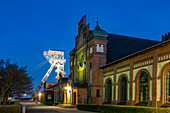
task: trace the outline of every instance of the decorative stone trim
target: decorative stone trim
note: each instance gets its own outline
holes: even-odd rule
[[[104,77],[110,76],[114,76],[114,73],[107,73],[109,74],[105,74]]]
[[[148,58],[143,60],[142,60],[134,63],[134,69],[145,66],[153,64],[153,58]]]
[[[124,65],[126,66],[122,66],[116,69],[117,73],[119,73],[130,70],[130,65]]]
[[[161,61],[169,60],[170,58],[170,53],[166,53],[164,54],[158,55],[158,62],[163,62]]]
[[[114,70],[112,69],[110,70],[104,71],[103,74],[104,78],[106,76],[108,76],[114,75]]]

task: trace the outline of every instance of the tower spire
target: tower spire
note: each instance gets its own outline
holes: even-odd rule
[[[98,16],[97,18],[97,23],[96,21],[97,25],[97,27],[99,22],[98,21]]]

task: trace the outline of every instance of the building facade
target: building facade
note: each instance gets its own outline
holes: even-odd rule
[[[68,102],[67,103],[68,97],[69,94],[65,94],[67,93],[65,87],[67,87],[68,82],[68,78],[60,78],[57,83],[54,87],[54,102],[57,102],[55,103],[59,102],[65,104],[70,104],[71,102],[70,101]]]
[[[90,25],[88,23],[86,26],[86,15],[78,22],[78,34],[75,38],[75,45],[74,49],[70,53],[70,76],[72,77],[71,90],[72,96],[71,103],[74,104],[82,103],[83,104],[132,104],[129,99],[134,99],[130,95],[131,90],[134,86],[130,86],[130,78],[129,78],[134,71],[129,67],[133,64],[124,62],[121,64],[115,63],[116,66],[110,67],[110,63],[111,64],[116,61],[135,53],[146,49],[161,42],[149,40],[137,38],[125,36],[113,34],[108,33],[99,27],[98,22],[94,30],[89,30]],[[119,82],[115,83],[118,78],[114,78],[119,76],[123,72],[127,72],[121,76],[124,79],[119,79],[119,81],[122,81],[121,88],[118,87],[118,83]],[[141,96],[137,96],[134,98],[145,100],[149,98],[147,97]],[[146,58],[149,63],[147,65],[149,66],[153,60],[151,56]],[[121,90],[125,92],[120,94],[129,94],[125,95],[118,96],[117,90]],[[138,56],[135,56],[134,61],[136,64],[140,61],[137,60]],[[133,67],[133,69],[137,69],[137,67]],[[122,90],[127,88],[130,90]],[[144,72],[143,76],[147,75]],[[149,82],[149,85],[154,83]],[[142,58],[141,61],[146,60]],[[144,82],[143,78],[140,79]],[[119,72],[119,75],[115,70]],[[128,85],[122,85],[126,83]],[[140,83],[140,87],[143,87]],[[127,60],[129,62],[133,62],[128,60]],[[149,76],[148,79],[150,81]],[[150,103],[146,105],[150,105]],[[140,57],[143,58],[144,56]],[[137,92],[140,93],[142,92]],[[150,92],[145,92],[148,93]]]
[[[61,78],[56,82],[45,82],[44,87],[44,91],[43,91],[39,93],[37,99],[39,100],[37,101],[46,102],[51,102],[58,103],[67,104],[71,104],[71,92],[70,85],[68,79],[69,78]]]
[[[81,104],[92,103],[100,104],[102,100],[102,74],[98,68],[102,65],[106,63],[106,48],[107,42],[106,37],[109,35],[104,31],[97,25],[93,32],[89,30],[89,25],[90,24],[86,25],[86,14],[80,21],[78,24],[78,34],[75,39],[75,47],[70,53],[70,74],[72,77],[73,82],[72,87],[72,104],[83,103]]]
[[[170,40],[166,40],[169,39],[170,35],[166,35],[162,37],[162,42],[160,43],[140,51],[125,57],[121,59],[119,59],[110,63],[100,67],[103,73],[103,102],[107,103],[108,102],[114,104],[136,105],[141,105],[158,107],[163,106],[169,106],[170,104]]]
[[[38,101],[43,102],[54,102],[54,86],[55,86],[57,82],[45,82],[44,85],[44,91],[43,91],[39,93],[38,94],[37,96],[39,97],[37,97]]]

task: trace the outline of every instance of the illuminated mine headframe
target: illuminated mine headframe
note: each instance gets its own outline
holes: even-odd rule
[[[65,58],[64,60],[64,51],[48,50],[50,51],[44,51],[43,55],[44,55],[47,60],[51,65],[55,65],[53,66],[58,68],[54,71],[57,73],[56,79],[59,80],[61,76],[62,77],[65,77],[63,76],[67,73],[65,72],[64,71],[64,67],[66,60]]]
[[[67,73],[65,72],[64,71],[64,67],[66,60],[65,58],[64,60],[64,51],[51,50],[47,51],[44,51],[43,55],[44,55],[47,60],[51,65],[51,66],[48,70],[43,78],[37,87],[32,96],[32,98],[33,100],[43,85],[46,81],[50,74],[53,68],[55,67],[58,68],[54,71],[57,73],[57,76],[55,77],[58,81],[60,78],[61,77],[65,77],[63,76]]]

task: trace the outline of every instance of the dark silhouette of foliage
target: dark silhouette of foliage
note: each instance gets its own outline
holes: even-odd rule
[[[32,77],[29,77],[26,70],[26,67],[20,67],[16,64],[18,63],[11,64],[9,59],[6,60],[6,63],[5,61],[1,59],[0,62],[0,104],[2,99],[3,99],[5,106],[7,103],[8,97],[16,97],[21,98],[23,94],[26,94],[30,95],[33,91],[33,85],[32,81],[33,81]]]

